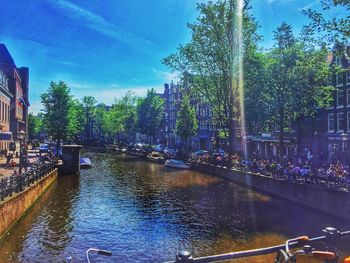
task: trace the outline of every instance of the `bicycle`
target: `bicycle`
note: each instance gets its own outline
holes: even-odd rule
[[[90,258],[90,252],[97,252],[98,255],[109,256],[110,256],[113,254],[109,251],[103,250],[95,248],[89,248],[86,252],[85,254],[86,256],[87,263],[91,263]],[[66,263],[71,263],[72,261],[72,257],[68,257],[67,259],[66,257]]]
[[[234,252],[223,254],[201,257],[193,258],[189,252],[185,251],[176,254],[176,260],[167,263],[188,263],[192,262],[201,263],[218,262],[235,259],[240,259],[248,257],[277,253],[274,263],[295,263],[300,256],[307,256],[327,260],[327,262],[338,262],[339,254],[338,248],[341,239],[350,237],[350,231],[341,232],[332,227],[328,227],[322,231],[326,234],[326,235],[314,238],[310,238],[307,236],[303,236],[287,240],[285,244],[276,246],[257,249],[244,251]],[[324,243],[326,249],[319,250],[311,245]],[[350,257],[343,262],[346,263],[350,263]],[[294,248],[300,248],[293,252],[290,250]]]

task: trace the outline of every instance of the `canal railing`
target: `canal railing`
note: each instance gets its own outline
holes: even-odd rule
[[[330,189],[335,191],[350,192],[350,176],[346,177],[334,176],[327,176],[326,174],[318,173],[313,173],[305,175],[289,174],[273,172],[261,171],[252,171],[249,167],[245,166],[234,165],[231,167],[209,163],[201,161],[192,161],[191,165],[195,167],[197,165],[203,165],[209,167],[216,167],[220,169],[226,169],[231,170],[238,173],[245,174],[250,174],[256,176],[260,176],[269,178],[273,180],[280,181],[285,181],[289,183],[298,184],[308,184]]]
[[[27,171],[20,174],[14,174],[0,179],[0,200],[2,201],[16,193],[19,193],[23,191],[28,187],[50,174],[54,170],[56,166],[56,162],[52,161],[40,164],[33,168]]]
[[[170,261],[167,263],[186,263],[195,262],[200,263],[219,262],[229,260],[246,258],[248,257],[272,254],[276,253],[276,258],[274,262],[278,263],[281,262],[297,262],[297,256],[304,255],[327,260],[327,262],[338,262],[339,254],[339,247],[343,239],[350,237],[350,231],[341,232],[332,227],[328,227],[322,231],[326,234],[320,237],[310,238],[306,236],[303,236],[287,240],[285,244],[275,246],[244,251],[234,252],[222,254],[201,257],[193,258],[190,252],[184,251],[177,253],[175,261]],[[321,250],[315,249],[315,245],[321,246]],[[302,248],[293,252],[289,249]],[[344,262],[350,262],[349,257],[348,259]]]

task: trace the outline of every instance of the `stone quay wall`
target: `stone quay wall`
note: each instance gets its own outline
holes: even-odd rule
[[[289,200],[314,209],[330,214],[348,219],[350,219],[350,193],[345,191],[338,191],[315,185],[293,183],[283,180],[274,179],[263,175],[228,169],[224,167],[201,163],[193,163],[191,168],[198,171],[219,177],[250,188],[259,192]]]
[[[57,167],[47,175],[23,191],[12,196],[0,202],[0,239],[10,230],[21,217],[34,203],[48,188],[57,178],[58,174]]]

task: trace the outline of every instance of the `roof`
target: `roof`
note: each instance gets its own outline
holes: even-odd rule
[[[6,46],[2,43],[0,43],[0,64],[2,64],[11,65],[16,67],[15,63]]]

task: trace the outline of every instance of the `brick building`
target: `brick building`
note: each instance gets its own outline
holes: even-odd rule
[[[11,92],[9,91],[8,82],[8,78],[3,71],[3,70],[0,69],[0,150],[8,149],[9,143],[13,138],[12,139],[12,134],[10,131],[10,107],[11,99],[13,96]]]
[[[333,106],[323,109],[319,109],[319,112],[316,118],[316,128],[315,132],[318,136],[317,145],[318,143],[319,152],[323,155],[319,157],[325,159],[332,161],[341,160],[349,164],[350,160],[349,136],[350,132],[350,46],[344,47],[336,45],[333,49],[329,57],[329,61],[331,65],[340,68],[332,76],[332,82],[335,89],[333,96]]]
[[[182,99],[184,92],[187,92],[189,88],[187,83],[184,87],[178,84],[171,83],[169,84],[164,84],[164,89],[163,98],[165,102],[165,111],[166,121],[164,127],[162,136],[164,144],[173,147],[181,147],[184,143],[175,133],[177,115],[180,109]],[[196,115],[198,123],[198,130],[197,135],[190,138],[189,143],[192,150],[211,150],[218,147],[216,140],[218,133],[217,127],[213,121],[213,113],[211,108],[208,103],[200,101],[200,99],[192,99],[192,103],[196,110]]]
[[[10,104],[5,106],[9,108],[10,114],[9,120],[10,122],[10,130],[12,133],[15,140],[17,137],[17,132],[22,131],[27,132],[27,127],[28,109],[29,103],[28,99],[29,77],[29,69],[25,67],[18,68],[15,63],[11,55],[5,45],[0,43],[0,68],[4,73],[8,80],[8,89],[12,96],[10,99]]]
[[[311,117],[298,120],[290,125],[290,132],[285,134],[285,155],[291,159],[297,156],[303,159],[311,158],[316,164],[332,161],[333,162],[340,160],[349,165],[350,163],[350,67],[350,47],[335,46],[328,58],[328,62],[332,68],[339,68],[333,74],[330,79],[330,84],[334,86],[333,101],[332,105],[327,108],[318,108],[316,116],[312,119]],[[259,157],[268,158],[276,158],[278,153],[278,131],[271,134],[261,134],[261,136],[248,136],[248,147],[250,153],[255,151]]]

